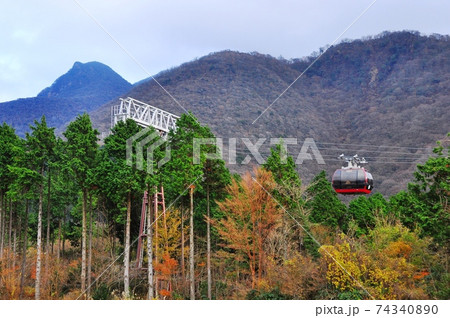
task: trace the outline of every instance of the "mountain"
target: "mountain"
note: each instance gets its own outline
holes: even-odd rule
[[[129,96],[179,115],[186,110],[191,111],[201,123],[209,125],[218,138],[238,138],[237,162],[241,161],[248,152],[239,138],[273,138],[286,137],[297,138],[299,145],[289,147],[291,153],[296,159],[305,138],[313,138],[327,164],[319,166],[315,160],[306,160],[298,167],[301,178],[308,180],[323,168],[330,174],[342,164],[335,158],[341,154],[365,156],[369,162],[367,166],[375,178],[375,190],[385,194],[393,193],[406,187],[417,164],[424,161],[430,154],[436,140],[442,139],[449,130],[450,114],[450,62],[450,37],[441,35],[423,36],[416,32],[386,32],[378,36],[352,41],[347,41],[331,47],[318,59],[319,53],[303,59],[286,60],[256,53],[249,54],[230,51],[214,53],[161,73],[154,77],[158,82],[150,78],[135,86],[122,97]],[[103,132],[110,128],[110,107],[119,101],[114,100],[91,112],[94,124]],[[270,144],[267,139],[261,148],[262,155],[267,155]],[[250,167],[230,165],[232,171],[241,171]],[[170,97],[159,85],[169,92]],[[288,91],[282,92],[292,84]]]
[[[94,110],[101,105],[125,93],[131,88],[131,84],[126,81],[109,67],[101,63],[97,62],[81,63],[77,61],[68,72],[60,77],[49,87],[41,91],[36,97],[32,98],[19,99],[14,101],[0,103],[0,122],[6,122],[14,127],[17,133],[22,136],[29,130],[29,126],[34,120],[39,119],[42,115],[46,115],[48,125],[58,127],[74,118],[78,114]]]

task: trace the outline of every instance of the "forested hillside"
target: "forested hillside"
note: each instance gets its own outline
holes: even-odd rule
[[[131,84],[126,81],[106,65],[97,62],[81,63],[77,61],[68,72],[57,79],[51,86],[44,89],[35,97],[0,103],[0,123],[6,122],[14,127],[20,136],[24,136],[26,132],[29,132],[29,126],[35,120],[40,119],[41,115],[46,115],[49,125],[56,127],[64,126],[79,114],[91,111],[103,104],[125,93],[131,88]]]
[[[176,100],[172,99],[151,77],[132,86],[107,66],[94,62],[84,64],[76,62],[72,69],[35,97],[0,104],[0,120],[13,126],[22,138],[31,123],[45,114],[49,125],[54,126],[58,135],[62,133],[69,122],[82,112],[90,112],[95,127],[101,132],[110,131],[110,107],[118,102],[118,96],[130,96],[179,115],[186,110],[190,110],[219,137],[251,138],[254,143],[258,138],[289,137],[298,139],[298,146],[289,146],[292,156],[297,156],[305,138],[314,138],[326,162],[325,168],[308,159],[297,168],[303,179],[309,181],[323,168],[329,174],[341,164],[336,158],[341,153],[364,156],[370,163],[366,166],[375,176],[375,191],[388,196],[406,188],[417,163],[423,163],[430,154],[435,141],[444,139],[450,117],[449,106],[449,38],[441,35],[423,36],[416,32],[386,32],[377,36],[353,41],[345,41],[328,49],[312,66],[308,67],[326,47],[306,58],[286,60],[256,53],[249,54],[229,51],[214,53],[158,74],[154,77]],[[246,168],[239,165],[249,151],[239,139],[237,165],[228,165],[233,172],[243,173]],[[264,158],[268,157],[270,144],[267,140],[260,149]],[[278,99],[279,95],[306,69],[305,73]]]
[[[13,128],[6,124],[0,125],[0,299],[446,299],[450,298],[448,261],[449,251],[450,138],[438,144],[424,164],[417,166],[407,190],[388,197],[379,194],[354,198],[347,206],[340,201],[323,170],[308,185],[298,176],[292,156],[284,162],[285,153],[281,145],[274,146],[265,165],[248,170],[241,175],[232,175],[221,159],[205,157],[215,150],[213,145],[202,147],[195,163],[192,146],[194,138],[213,138],[214,134],[191,114],[183,114],[165,141],[152,129],[144,131],[132,120],[117,123],[101,148],[89,116],[83,113],[69,124],[63,134],[64,139],[55,136],[54,128],[48,127],[45,116],[34,122],[25,138],[18,137]],[[139,161],[139,142],[151,137],[161,145],[152,152],[140,152],[144,159]],[[142,217],[148,220],[139,244],[139,228]],[[172,158],[163,165],[158,165],[169,147]],[[165,204],[155,204],[153,198],[162,199],[164,192]],[[140,136],[130,145],[127,141],[136,134]],[[131,157],[126,145],[135,147]]]
[[[132,86],[109,68],[98,63],[75,63],[73,68],[34,98],[0,104],[0,156],[0,299],[406,299],[450,299],[449,251],[450,139],[449,131],[449,36],[425,36],[412,32],[396,32],[339,44],[328,49],[318,60],[319,52],[307,58],[289,61],[257,53],[217,52],[159,74],[154,78],[175,98],[171,97],[151,78]],[[120,95],[133,97],[179,115],[176,128],[163,137],[153,129],[145,130],[130,119],[110,128],[110,109]],[[375,179],[375,191],[369,196],[339,197],[330,184],[331,173],[342,164],[335,158],[342,153],[364,156]],[[259,166],[253,158],[248,164],[240,164],[249,152],[242,143],[243,136],[252,139],[289,137],[298,139],[298,146],[288,145],[289,155],[283,145],[266,143],[259,149],[266,161]],[[226,162],[227,148],[223,159],[206,156],[216,151],[216,145],[203,145],[196,154],[193,147],[194,138],[237,138],[237,165]],[[327,165],[321,165],[311,159],[298,166],[295,161],[305,138],[313,138]],[[280,95],[302,72],[306,71],[284,94]],[[100,132],[111,131],[100,143]]]
[[[375,176],[375,191],[387,195],[405,189],[418,162],[423,163],[430,154],[435,141],[445,138],[450,120],[450,65],[447,60],[450,53],[449,36],[423,36],[416,32],[386,32],[378,36],[340,43],[328,49],[280,99],[276,98],[316,59],[320,51],[307,58],[295,60],[284,60],[256,53],[249,54],[229,51],[214,53],[156,75],[156,79],[176,100],[175,102],[152,78],[140,83],[124,96],[129,96],[177,114],[183,113],[185,109],[191,111],[219,137],[251,137],[254,143],[260,137],[269,138],[290,137],[299,139],[298,147],[289,146],[295,158],[305,138],[314,138],[327,164],[324,168],[311,160],[298,167],[301,177],[309,180],[323,168],[330,174],[341,164],[336,157],[342,153],[364,156],[369,162],[367,166]],[[108,131],[110,123],[110,108],[117,100],[100,107],[91,113],[94,125],[101,131]],[[240,162],[248,152],[242,142],[238,144]],[[269,154],[269,141],[260,148],[266,158]],[[247,167],[229,166],[232,171],[243,173]],[[275,100],[274,104],[262,114]],[[252,124],[260,114],[259,120]]]

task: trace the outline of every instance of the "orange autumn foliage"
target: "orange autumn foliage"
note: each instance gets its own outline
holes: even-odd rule
[[[20,267],[18,266],[13,266],[15,267],[7,268],[2,268],[0,278],[1,284],[5,289],[4,293],[8,299],[12,300],[17,298],[19,292],[20,276]]]
[[[177,269],[178,264],[177,260],[173,259],[167,252],[163,256],[163,262],[155,265],[155,271],[159,273],[162,277],[167,279],[168,278],[176,272],[176,267]]]
[[[280,224],[281,217],[282,213],[277,203],[270,194],[275,187],[275,183],[270,172],[260,168],[254,170],[255,178],[248,173],[244,176],[240,182],[233,180],[231,185],[226,188],[230,197],[223,202],[218,202],[218,205],[224,216],[220,221],[212,222],[224,242],[223,246],[236,252],[231,254],[234,260],[241,259],[248,269],[250,275],[252,288],[254,289],[260,279],[264,278],[267,261],[267,257],[265,249],[266,241],[269,236]]]
[[[161,263],[155,264],[154,268],[157,274],[158,278],[160,284],[163,284],[167,287],[159,289],[159,294],[163,299],[167,299],[171,297],[172,293],[172,283],[173,277],[177,270],[178,264],[177,260],[173,259],[168,253],[163,253],[163,260]]]
[[[409,245],[402,241],[398,241],[396,242],[391,242],[387,248],[385,250],[387,256],[392,257],[401,257],[407,259],[410,257],[412,251],[412,247]]]
[[[68,262],[62,259],[58,259],[56,255],[52,254],[48,255],[48,264],[46,260],[47,255],[43,254],[43,269],[41,275],[41,299],[59,299],[63,288],[67,288],[69,283],[70,274],[69,276],[70,268]],[[0,282],[0,295],[2,299],[20,299],[21,268],[20,255],[7,251],[7,258],[2,262],[0,259]],[[23,290],[21,299],[33,299],[35,292],[34,286],[36,275],[35,249],[30,248],[26,260]],[[1,263],[5,264],[4,268]]]
[[[421,271],[413,276],[414,279],[416,280],[420,280],[429,275],[431,273],[428,271],[424,270],[422,271]]]
[[[160,291],[159,289],[159,294],[163,297],[170,297],[171,295],[171,291],[165,289],[161,289]]]

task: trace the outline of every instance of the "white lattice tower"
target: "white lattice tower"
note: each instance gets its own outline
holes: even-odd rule
[[[176,125],[176,120],[180,117],[173,114],[153,106],[129,97],[125,99],[120,98],[120,104],[112,106],[111,111],[111,128],[120,121],[124,121],[129,118],[135,121],[139,125],[145,127],[153,127],[161,132],[168,133],[170,129],[175,129]]]

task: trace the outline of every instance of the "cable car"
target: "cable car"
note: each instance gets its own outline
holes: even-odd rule
[[[373,186],[373,178],[371,174],[365,169],[359,166],[359,164],[368,163],[364,158],[360,158],[356,155],[352,157],[347,157],[342,154],[339,158],[347,162],[347,166],[341,168],[336,170],[333,175],[332,180],[332,185],[336,192],[342,194],[347,195],[368,194],[372,192]]]

